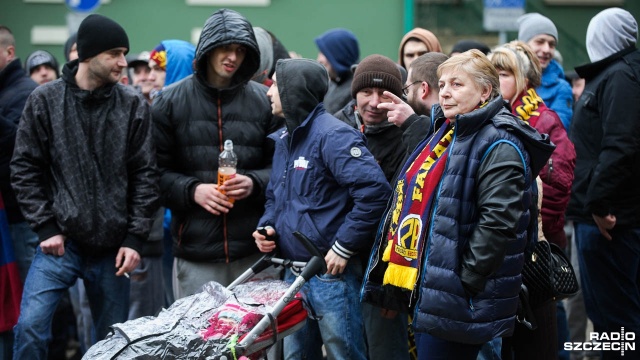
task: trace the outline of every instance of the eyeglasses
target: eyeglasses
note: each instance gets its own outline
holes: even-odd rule
[[[411,86],[422,82],[422,80],[418,80],[416,81],[415,81],[406,86],[402,89],[403,94],[405,97],[408,96],[408,91]]]

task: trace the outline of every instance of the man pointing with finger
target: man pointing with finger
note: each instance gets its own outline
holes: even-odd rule
[[[415,129],[408,122],[406,127],[388,121],[388,109],[382,105],[389,105],[392,109],[394,104],[404,103],[401,99],[403,89],[401,73],[396,64],[388,58],[381,55],[374,54],[367,57],[360,62],[355,71],[351,89],[353,99],[341,110],[335,114],[336,117],[362,132],[367,139],[367,146],[382,169],[387,180],[391,181],[397,169],[402,163],[403,158],[406,152],[411,152],[414,147],[408,148],[405,143],[417,144],[426,132]]]
[[[420,142],[428,129],[428,124],[417,121],[404,122],[411,113],[417,117],[409,105],[403,102],[401,98],[403,91],[402,77],[399,68],[392,60],[381,55],[369,55],[357,66],[351,88],[353,99],[340,111],[335,116],[362,132],[367,139],[367,146],[382,169],[388,182],[392,181],[399,166],[403,164],[405,155],[411,152],[416,144]],[[373,360],[409,358],[407,325],[408,315],[388,312],[368,303],[362,303],[362,309],[367,346],[368,358]],[[390,122],[388,108],[398,113],[405,110],[404,121]],[[367,264],[369,252],[363,252],[363,263]],[[399,119],[399,114],[394,116]]]
[[[438,84],[437,69],[439,65],[449,58],[444,53],[430,52],[419,57],[410,63],[406,83],[403,88],[403,93],[406,97],[406,103],[399,98],[394,98],[392,102],[386,103],[382,103],[377,107],[383,110],[387,110],[387,116],[389,121],[404,130],[407,135],[403,136],[409,154],[420,141],[430,127],[430,112],[433,105],[438,103],[438,97],[439,91]]]

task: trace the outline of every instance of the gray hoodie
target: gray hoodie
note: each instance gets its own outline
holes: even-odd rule
[[[627,11],[620,8],[610,8],[600,12],[592,18],[588,26],[586,37],[586,41],[587,51],[591,62],[596,62],[635,45],[638,33],[638,26],[634,17]]]

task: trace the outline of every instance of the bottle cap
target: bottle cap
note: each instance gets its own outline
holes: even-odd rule
[[[233,150],[233,144],[232,140],[228,139],[224,141],[224,150],[230,151]]]

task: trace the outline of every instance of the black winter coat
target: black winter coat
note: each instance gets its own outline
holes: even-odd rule
[[[17,203],[14,192],[10,184],[10,170],[9,166],[15,143],[16,130],[27,99],[33,90],[37,87],[36,83],[26,76],[19,59],[15,59],[4,68],[0,73],[0,193],[2,194],[8,220],[11,224],[25,221]]]
[[[196,50],[196,71],[193,75],[163,90],[162,94],[153,102],[152,113],[156,130],[155,135],[159,168],[161,172],[160,186],[164,204],[172,211],[171,233],[174,239],[173,251],[175,256],[191,261],[227,262],[242,258],[258,252],[252,234],[264,209],[265,198],[264,193],[269,180],[274,144],[267,136],[282,126],[282,122],[273,117],[265,86],[249,80],[259,66],[259,50],[250,24],[240,14],[230,10],[223,10],[213,14],[206,22]],[[217,183],[218,157],[226,139],[232,139],[238,160],[237,172],[253,179],[253,193],[247,198],[235,201],[234,206],[228,214],[219,216],[209,213],[194,201],[195,186],[202,183]],[[207,62],[207,53],[217,47],[231,43],[244,45],[247,51],[243,62],[233,77],[229,88],[219,89],[210,86],[206,80]]]
[[[42,241],[59,234],[74,240],[84,252],[98,255],[124,246],[140,252],[142,244],[147,239],[158,201],[157,173],[148,103],[135,89],[119,84],[110,84],[90,91],[79,88],[74,80],[79,65],[77,60],[65,64],[62,78],[38,87],[29,97],[18,128],[14,153],[11,164],[11,179],[24,216]]]
[[[616,227],[625,226],[640,227],[640,142],[640,50],[631,47],[599,61],[576,68],[577,73],[586,80],[586,86],[575,107],[570,136],[574,144],[577,156],[574,179],[567,214],[568,219],[593,224],[592,213],[602,217],[611,214],[616,216]]]

